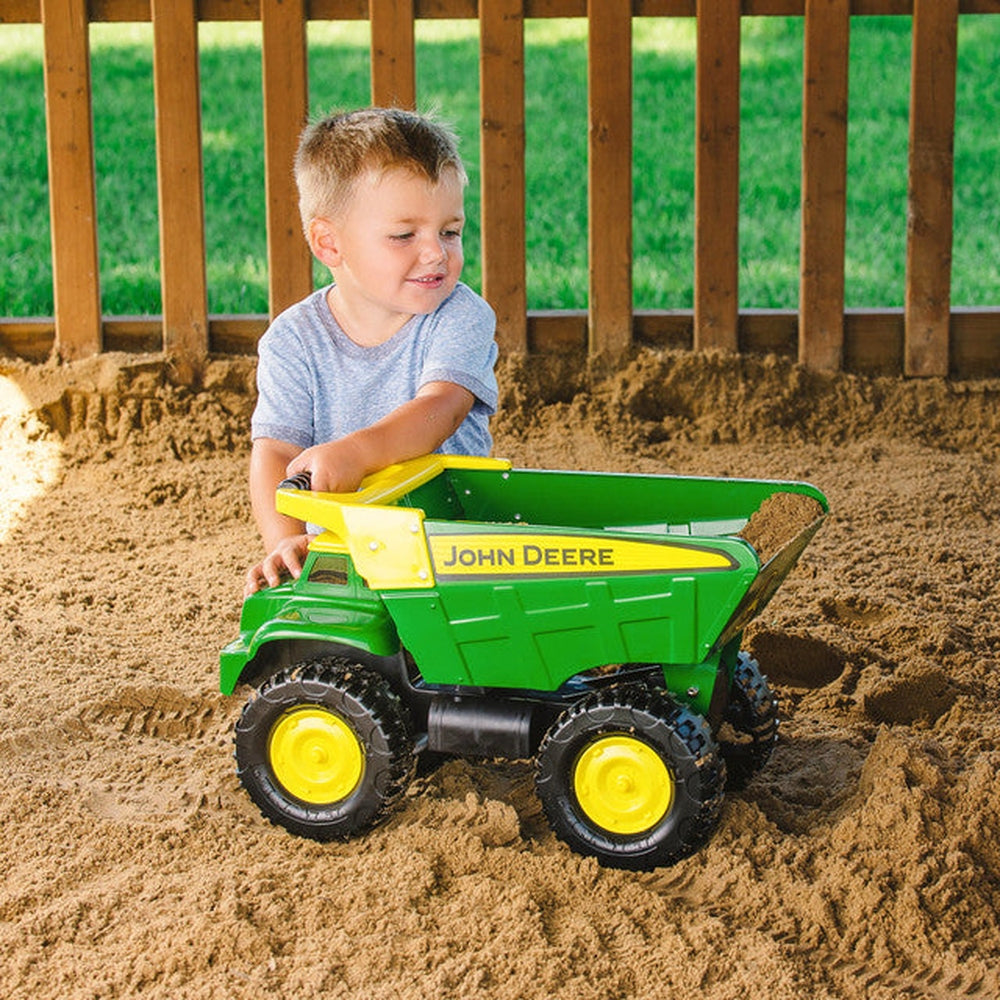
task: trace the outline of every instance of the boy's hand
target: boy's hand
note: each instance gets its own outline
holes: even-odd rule
[[[248,571],[245,579],[244,598],[248,597],[267,586],[275,586],[281,582],[282,578],[289,575],[297,579],[300,575],[309,544],[313,536],[308,534],[299,534],[282,539],[273,551],[263,560]]]
[[[311,476],[311,489],[315,491],[341,493],[355,491],[369,471],[370,458],[357,435],[349,435],[337,440],[310,447],[301,452],[288,463],[286,470],[288,477],[308,470]]]

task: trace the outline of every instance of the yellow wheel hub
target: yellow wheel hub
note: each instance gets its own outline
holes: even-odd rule
[[[576,761],[573,778],[576,797],[581,809],[592,822],[609,832],[628,835],[640,834],[654,827],[669,812],[674,796],[674,780],[665,763],[647,743],[625,734],[615,734],[599,738],[585,748]]]
[[[319,805],[337,802],[347,797],[356,787],[362,775],[364,764],[363,748],[351,728],[337,715],[319,706],[308,706],[287,711],[278,721],[271,732],[268,749],[269,761],[276,778],[290,794],[307,803]]]

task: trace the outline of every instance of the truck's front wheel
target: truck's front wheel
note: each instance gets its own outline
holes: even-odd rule
[[[537,758],[536,787],[548,819],[557,835],[579,853],[595,856],[602,865],[639,870],[670,864],[692,852],[706,840],[719,820],[726,770],[708,726],[702,718],[674,701],[666,692],[637,684],[625,684],[596,691],[577,702],[555,722],[543,741]]]
[[[351,835],[372,826],[407,787],[416,765],[406,711],[383,678],[364,668],[336,658],[295,666],[268,679],[247,702],[235,729],[235,753],[239,779],[265,817],[300,836],[323,840]]]

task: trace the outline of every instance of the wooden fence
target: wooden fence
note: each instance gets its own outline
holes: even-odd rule
[[[78,358],[106,350],[166,351],[183,369],[208,353],[250,353],[268,318],[207,315],[197,28],[199,20],[261,21],[270,315],[308,293],[312,286],[310,255],[301,237],[289,164],[307,111],[307,20],[371,20],[371,101],[412,107],[415,102],[414,25],[416,18],[479,18],[480,46],[483,293],[496,310],[502,352],[574,352],[615,356],[636,343],[685,348],[778,353],[815,368],[868,374],[1000,376],[1000,307],[957,310],[950,306],[954,127],[958,14],[1000,12],[999,0],[199,0],[0,0],[0,21],[43,24],[55,316],[48,319],[0,319],[0,346],[30,360]],[[161,258],[162,318],[118,318],[101,316],[90,81],[89,24],[96,21],[152,21]],[[525,177],[524,20],[549,17],[588,17],[589,308],[586,313],[527,311],[525,253]],[[697,17],[694,310],[635,312],[632,301],[632,16]],[[745,14],[804,17],[801,250],[799,311],[739,310],[737,292],[739,190],[740,20]],[[848,54],[851,15],[913,15],[905,304],[902,310],[844,310]]]

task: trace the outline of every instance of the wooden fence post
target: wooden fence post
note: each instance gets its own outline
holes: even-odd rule
[[[95,179],[87,9],[86,0],[41,0],[45,58],[44,70],[55,318],[55,351],[66,361],[91,355],[102,350]]]
[[[906,375],[948,375],[949,367],[950,292],[953,233],[953,145],[955,114],[958,0],[914,0],[911,86],[908,213],[905,303],[905,347],[904,370]]]
[[[172,360],[179,378],[189,382],[208,351],[208,335],[201,127],[196,0],[151,0],[151,17],[153,25],[154,89],[157,113],[156,118],[162,301],[163,305],[163,350]]]
[[[262,80],[264,104],[264,139],[269,308],[270,318],[308,295],[312,288],[312,257],[302,231],[293,166],[300,133],[308,118],[308,80],[305,0],[261,0],[262,44]]]
[[[497,311],[497,341],[504,354],[528,352],[527,329],[525,204],[525,122],[523,0],[479,0],[480,42],[482,240],[483,295]]]
[[[844,338],[844,294],[847,164],[847,124],[850,0],[806,0],[803,88],[801,253],[798,362],[815,369],[838,370],[842,367]]]
[[[414,32],[414,0],[369,0],[369,16],[371,31],[371,87],[373,104],[377,106],[390,106],[412,109],[416,107],[415,51]]]
[[[588,194],[589,350],[592,355],[616,356],[625,352],[632,342],[632,39],[630,0],[588,0]]]
[[[716,348],[738,351],[738,267],[740,70],[740,0],[697,0],[695,207],[694,345],[696,350]]]

